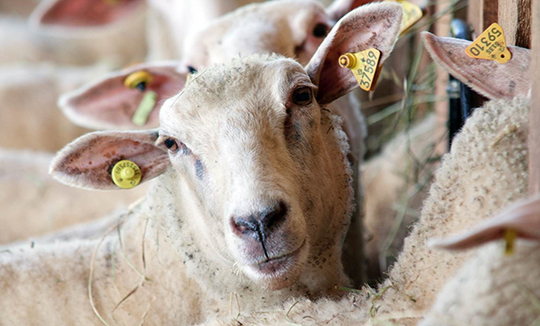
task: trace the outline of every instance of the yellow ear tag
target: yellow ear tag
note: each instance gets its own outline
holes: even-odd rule
[[[146,90],[146,87],[151,83],[153,78],[151,74],[145,71],[138,71],[128,75],[124,81],[125,88],[126,87],[132,89],[138,88],[142,91]]]
[[[149,116],[154,108],[156,102],[157,94],[153,91],[147,91],[145,94],[132,118],[132,121],[135,125],[142,126],[146,124]]]
[[[403,15],[400,35],[402,34],[412,26],[423,17],[423,12],[421,8],[417,5],[407,1],[401,0],[394,0],[401,4],[403,9]]]
[[[116,163],[113,168],[111,172],[112,179],[115,185],[123,189],[129,189],[133,188],[139,184],[141,179],[141,171],[137,164],[131,161],[127,160],[123,160]]]
[[[380,72],[378,65],[380,57],[380,51],[376,49],[372,48],[356,53],[345,53],[339,57],[339,63],[341,67],[348,68],[352,71],[360,87],[366,91],[370,91],[374,89]]]
[[[514,243],[517,236],[517,232],[516,231],[511,229],[507,229],[504,234],[505,244],[505,255],[512,255],[514,251]]]
[[[502,64],[508,62],[512,56],[511,52],[507,49],[503,29],[499,24],[493,23],[470,45],[466,49],[465,51],[468,56],[472,58],[482,59],[496,61]]]

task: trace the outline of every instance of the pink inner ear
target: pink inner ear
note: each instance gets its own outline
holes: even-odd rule
[[[142,2],[142,0],[120,0],[115,4],[108,3],[107,0],[59,0],[54,3],[42,16],[39,20],[39,24],[52,25],[57,25],[83,27],[88,27],[104,25],[112,23],[121,19],[133,12]]]
[[[159,110],[165,100],[181,91],[185,83],[185,75],[174,73],[172,67],[153,67],[148,69],[132,70],[115,77],[109,78],[91,87],[82,93],[72,96],[68,95],[61,105],[66,114],[78,124],[88,127],[100,129],[105,128],[135,129],[155,127],[159,125]],[[157,95],[156,104],[145,125],[141,127],[133,124],[132,119],[142,99],[148,91],[154,91]],[[133,71],[146,71],[152,74],[152,82],[147,85],[147,89],[143,92],[138,89],[130,89],[124,85],[124,81]]]
[[[65,156],[62,151],[53,164],[52,172],[62,181],[79,186],[101,189],[115,189],[116,187],[112,181],[111,174],[112,167],[118,162],[125,159],[130,160],[139,166],[142,175],[141,182],[147,181],[162,173],[169,165],[167,153],[151,144],[157,137],[157,132],[115,132],[109,135],[91,134],[73,149],[67,148]]]
[[[465,50],[472,42],[448,37],[439,37],[424,31],[422,34],[425,46],[435,62],[440,65],[452,75],[472,88],[481,94],[491,99],[512,98],[518,96],[524,97],[528,96],[530,85],[530,50],[512,46],[507,47],[512,54],[512,58],[509,62],[502,64],[494,61],[472,58],[465,53]]]

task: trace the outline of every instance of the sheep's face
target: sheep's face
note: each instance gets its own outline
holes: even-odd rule
[[[314,98],[316,90],[302,66],[292,60],[263,57],[254,57],[249,60],[237,61],[227,66],[211,68],[194,77],[181,94],[168,100],[160,113],[161,127],[157,144],[167,149],[175,173],[186,179],[202,204],[206,218],[204,222],[206,241],[223,256],[235,261],[240,269],[252,280],[267,288],[278,289],[290,286],[297,281],[310,255],[310,248],[327,251],[338,247],[348,224],[348,217],[345,211],[336,218],[336,213],[347,206],[348,179],[344,159],[333,131],[322,125],[321,109]],[[328,137],[332,138],[334,148],[329,148]]]
[[[306,64],[315,52],[335,22],[330,17],[321,4],[314,0],[292,1],[275,1],[252,5],[238,10],[215,21],[200,31],[188,36],[187,45],[184,49],[184,57],[188,65],[198,69],[208,66],[213,63],[227,62],[232,58],[259,53],[276,53],[295,58],[302,64]]]

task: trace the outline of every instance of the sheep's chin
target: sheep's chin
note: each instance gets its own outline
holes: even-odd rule
[[[298,281],[304,270],[306,264],[309,251],[309,244],[305,241],[300,248],[293,254],[258,265],[244,265],[240,268],[248,278],[263,288],[270,290],[278,290],[292,286]]]

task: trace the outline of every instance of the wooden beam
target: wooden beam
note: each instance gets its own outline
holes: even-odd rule
[[[533,78],[529,114],[529,137],[528,141],[529,155],[529,194],[535,194],[540,192],[540,108],[537,104],[540,100],[540,76],[533,74]],[[534,1],[532,7],[533,14],[531,34],[532,34],[532,71],[539,71],[540,67],[540,1]]]
[[[498,7],[498,22],[503,28],[506,38],[507,45],[516,45],[522,47],[530,48],[530,44],[531,12],[531,0],[499,0]]]

